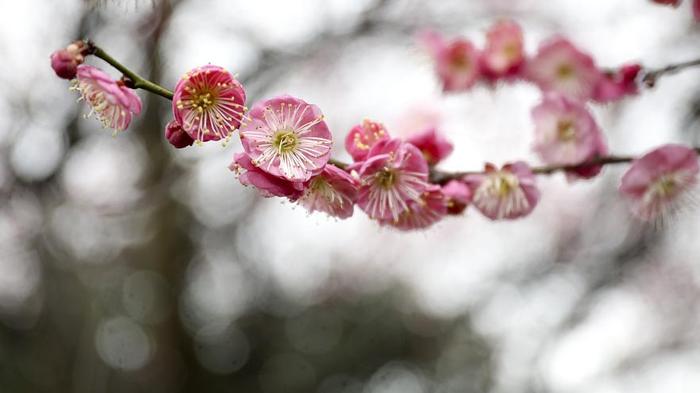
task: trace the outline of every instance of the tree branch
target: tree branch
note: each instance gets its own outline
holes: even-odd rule
[[[173,98],[173,92],[161,86],[142,77],[119,62],[99,47],[90,41],[87,42],[91,53],[100,58],[118,70],[127,78],[126,82],[128,87],[135,89],[142,89],[161,96],[170,100]]]

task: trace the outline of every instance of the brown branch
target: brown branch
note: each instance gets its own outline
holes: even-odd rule
[[[700,59],[693,60],[669,65],[665,67],[654,70],[651,70],[645,73],[644,77],[642,78],[642,82],[648,87],[654,87],[658,80],[660,78],[667,75],[671,75],[679,72],[686,69],[700,66]]]

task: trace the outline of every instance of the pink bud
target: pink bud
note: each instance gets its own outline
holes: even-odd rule
[[[82,61],[79,62],[75,56],[65,49],[61,49],[51,54],[51,66],[57,75],[61,78],[70,80],[75,78],[77,71],[77,67]]]
[[[637,78],[642,69],[641,64],[627,64],[616,70],[605,73],[594,90],[592,99],[598,102],[604,103],[621,99],[629,95],[634,95],[638,94],[639,90],[638,82]]]
[[[353,127],[345,138],[345,147],[348,152],[356,162],[365,160],[370,149],[379,141],[389,139],[390,137],[383,124],[366,119],[362,123]]]
[[[453,150],[453,145],[446,137],[437,131],[433,126],[419,133],[412,135],[406,141],[417,147],[421,152],[429,165],[435,165],[448,156]]]
[[[180,124],[176,120],[172,120],[166,125],[165,132],[165,137],[171,145],[178,149],[186,147],[192,145],[194,141],[182,128]]]
[[[448,214],[455,215],[461,214],[472,200],[472,192],[468,185],[464,181],[456,180],[452,180],[442,187],[442,192],[447,199],[447,210]]]
[[[51,65],[57,76],[61,78],[70,80],[75,78],[77,73],[77,67],[84,62],[84,57],[87,53],[89,47],[82,41],[76,41],[65,48],[58,50],[50,55]]]

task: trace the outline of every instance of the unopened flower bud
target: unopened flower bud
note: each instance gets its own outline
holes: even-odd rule
[[[51,60],[51,65],[57,76],[61,78],[70,80],[75,78],[77,73],[77,67],[84,62],[84,58],[88,51],[88,45],[82,41],[76,41],[65,48],[56,51],[50,56]]]
[[[166,125],[165,132],[165,137],[171,145],[178,149],[186,147],[192,145],[194,141],[182,128],[180,124],[176,120],[172,120]]]

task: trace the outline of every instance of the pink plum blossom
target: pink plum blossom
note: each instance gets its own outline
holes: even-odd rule
[[[620,192],[632,201],[634,213],[643,219],[650,220],[670,209],[677,206],[688,193],[696,184],[699,169],[697,153],[694,149],[683,145],[667,144],[652,151],[633,161],[621,180]]]
[[[330,158],[332,142],[332,136],[319,108],[300,99],[285,95],[259,102],[254,105],[249,114],[251,120],[240,129],[240,137],[244,149],[255,165],[269,174],[295,182],[304,182],[321,172]]]
[[[591,98],[597,85],[603,76],[601,72],[597,69],[592,58],[578,49],[570,42],[563,38],[556,38],[541,45],[537,54],[526,66],[526,74],[529,80],[535,83],[545,92],[554,91],[584,101]]]
[[[333,165],[330,164],[325,166],[322,172],[310,180],[306,189],[303,195],[297,202],[306,208],[309,212],[320,211],[324,212],[331,216],[343,219],[352,216],[353,212],[353,206],[357,199],[358,181],[351,176],[346,172]]]
[[[473,205],[483,214],[492,220],[515,219],[528,215],[535,207],[540,197],[540,193],[536,186],[535,176],[529,167],[525,162],[520,161],[504,165],[500,170],[488,163],[483,174],[468,175],[465,179],[466,182],[473,191]]]
[[[453,150],[453,145],[446,137],[437,131],[433,126],[421,132],[408,137],[407,142],[417,147],[422,153],[429,165],[435,165],[451,154]]]
[[[418,200],[410,200],[406,202],[407,208],[400,213],[397,219],[379,219],[380,224],[387,225],[406,231],[424,229],[432,225],[444,217],[447,213],[447,201],[439,186],[433,185],[429,185]]]
[[[428,165],[420,151],[414,146],[396,139],[378,141],[370,151],[366,161],[357,164],[360,183],[358,199],[358,206],[371,218],[397,221],[402,213],[410,208],[409,202],[420,202],[423,194],[428,189]]]
[[[481,55],[481,64],[483,73],[488,79],[495,80],[500,78],[518,76],[525,61],[525,57],[522,30],[516,22],[509,20],[503,20],[493,25],[489,30],[486,37],[486,46]]]
[[[180,124],[176,120],[172,120],[166,125],[165,132],[165,137],[171,145],[178,149],[186,147],[192,145],[194,141],[182,128]]]
[[[639,88],[637,78],[643,68],[638,64],[629,64],[623,66],[619,69],[604,73],[594,91],[592,99],[598,102],[604,103],[618,100],[630,95],[635,95],[639,93]]]
[[[574,165],[585,161],[592,157],[597,148],[597,144],[602,140],[601,132],[593,117],[584,104],[577,100],[555,93],[546,94],[541,103],[532,110],[532,117],[535,124],[535,136],[534,149],[544,163],[559,165]]]
[[[250,157],[244,153],[235,153],[233,162],[228,168],[237,175],[240,182],[246,186],[252,186],[258,189],[261,195],[265,197],[286,197],[294,201],[302,196],[305,188],[304,183],[298,182],[291,182],[286,180],[269,174],[254,165]]]
[[[451,180],[442,187],[442,192],[445,196],[447,200],[447,208],[448,214],[455,215],[461,214],[472,200],[472,192],[469,186],[464,181],[458,180]]]
[[[142,107],[141,101],[137,95],[120,81],[113,80],[108,74],[97,68],[83,64],[77,67],[76,78],[72,82],[71,89],[79,92],[82,98],[91,108],[89,115],[95,114],[103,127],[112,129],[116,132],[125,130],[129,126],[133,115],[140,114]]]
[[[172,102],[172,108],[175,119],[196,143],[221,140],[228,141],[231,135],[240,125],[244,118],[246,94],[241,84],[227,71],[221,67],[212,65],[206,65],[194,69],[186,73],[176,85]]]
[[[374,145],[377,142],[390,137],[383,124],[366,119],[362,123],[353,127],[348,134],[345,140],[345,147],[349,154],[350,154],[354,161],[362,161],[366,158],[369,151]]]
[[[460,91],[467,90],[473,86],[477,81],[480,75],[479,52],[469,39],[457,38],[451,41],[448,41],[436,32],[428,31],[419,35],[419,41],[423,44],[434,59],[436,63],[436,72],[442,83],[444,92],[453,91]]]

